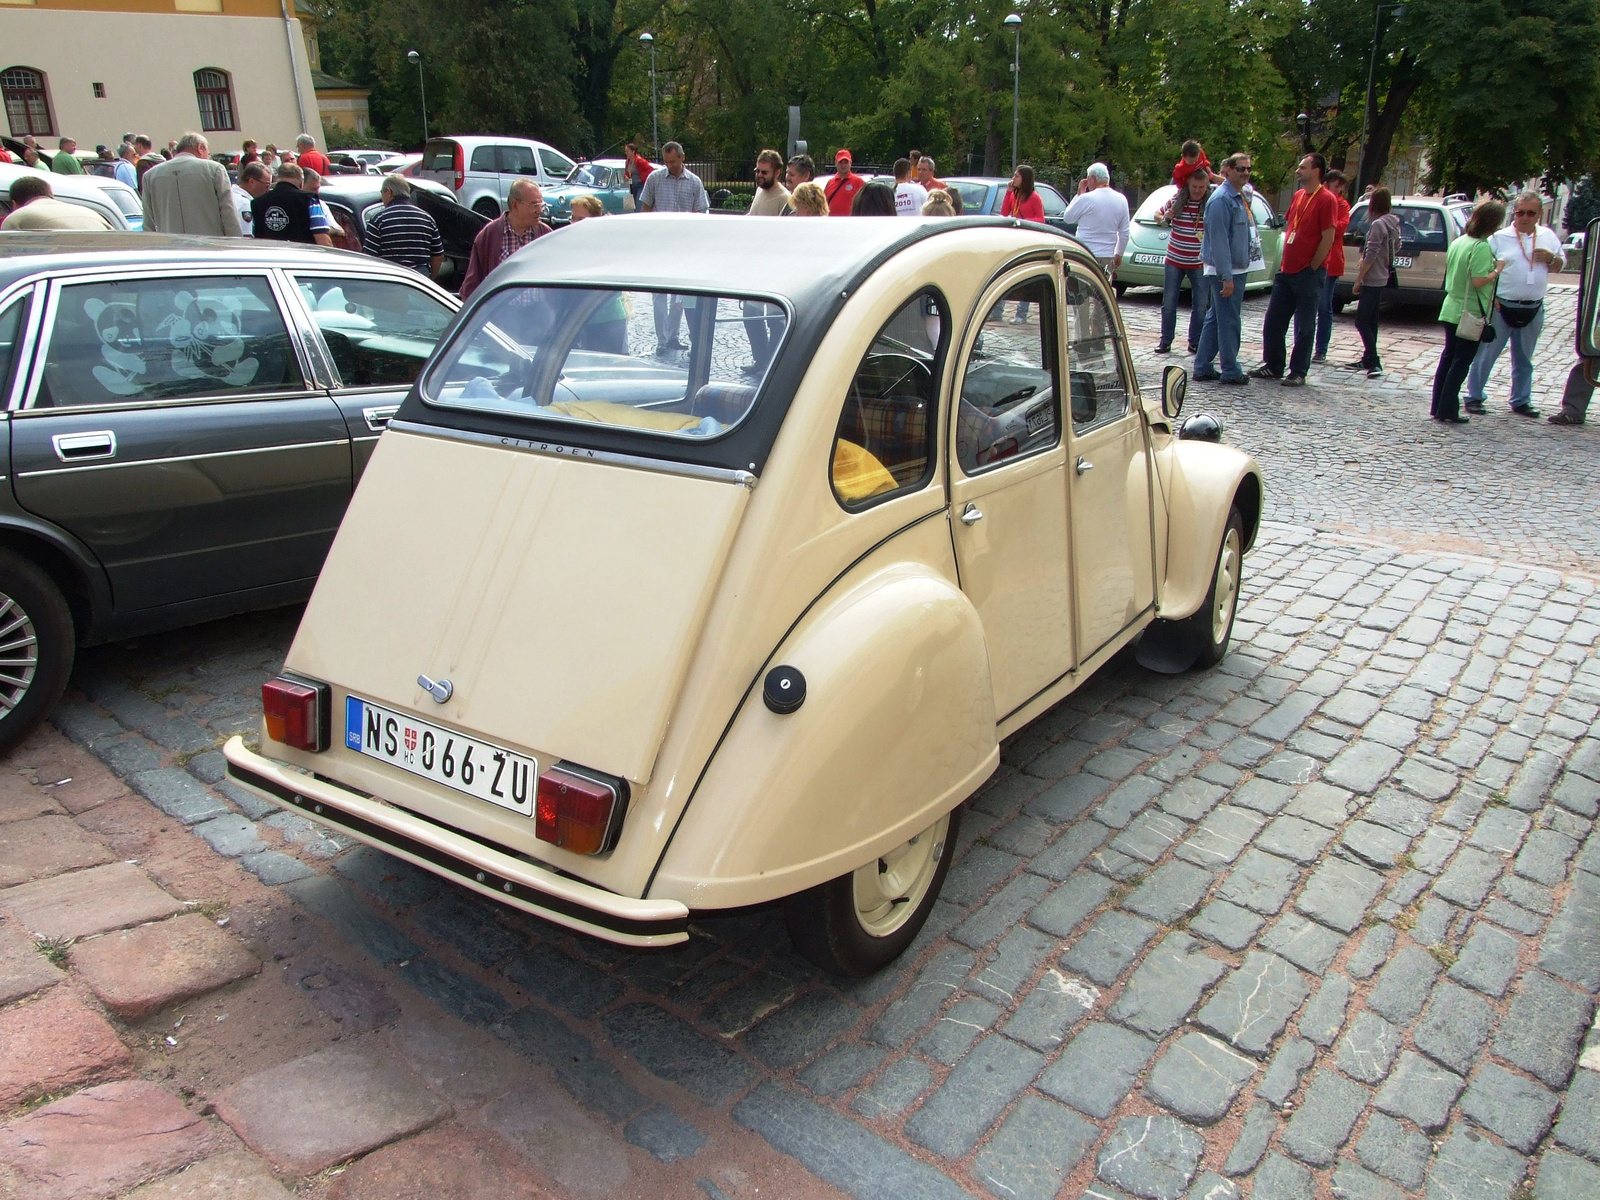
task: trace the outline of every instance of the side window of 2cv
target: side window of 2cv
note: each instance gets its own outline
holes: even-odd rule
[[[937,395],[944,345],[942,305],[937,296],[925,291],[904,304],[877,334],[854,375],[843,404],[833,449],[832,482],[835,495],[843,506],[854,511],[923,485],[931,475],[935,450]]]
[[[1036,276],[1011,285],[987,312],[972,349],[961,384],[955,452],[963,472],[970,476],[1012,460],[1038,453],[1059,443],[1060,421],[1056,382],[1058,368],[1054,283],[1048,276]]]

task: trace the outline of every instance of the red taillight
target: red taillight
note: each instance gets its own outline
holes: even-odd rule
[[[1018,451],[1019,447],[1017,439],[1008,437],[979,452],[977,459],[980,464],[986,464],[996,462],[1015,455]]]
[[[262,684],[262,698],[267,734],[271,740],[299,749],[316,752],[326,749],[328,742],[329,702],[330,690],[327,684],[316,684],[281,676]]]
[[[464,172],[465,164],[463,147],[458,143],[454,147],[453,163],[454,167],[455,190],[459,191],[464,183]]]
[[[536,837],[574,853],[595,854],[610,849],[621,818],[625,786],[621,781],[611,782],[554,766],[540,774],[536,795]]]

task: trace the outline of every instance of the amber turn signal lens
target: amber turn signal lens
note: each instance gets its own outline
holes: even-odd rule
[[[325,684],[316,684],[281,676],[262,684],[262,699],[267,735],[271,740],[299,749],[316,752],[326,749],[330,688]]]
[[[611,848],[614,833],[620,821],[623,796],[622,785],[553,766],[540,774],[536,796],[536,837],[576,854],[595,854]]]

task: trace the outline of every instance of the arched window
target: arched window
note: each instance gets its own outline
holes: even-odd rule
[[[235,107],[231,89],[231,77],[228,72],[213,68],[206,68],[195,72],[194,78],[201,119],[201,131],[238,130]]]
[[[4,69],[0,74],[0,87],[12,135],[16,137],[50,135],[55,133],[46,89],[44,73],[30,68],[18,66]]]

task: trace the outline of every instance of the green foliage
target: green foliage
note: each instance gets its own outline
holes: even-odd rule
[[[1021,156],[1077,172],[1095,158],[1108,162],[1119,182],[1151,187],[1166,181],[1182,140],[1200,138],[1215,162],[1236,149],[1254,154],[1258,185],[1272,191],[1290,180],[1293,161],[1309,148],[1342,167],[1361,139],[1369,65],[1375,86],[1368,159],[1380,169],[1399,130],[1419,131],[1430,146],[1434,182],[1467,191],[1543,174],[1552,179],[1582,174],[1600,155],[1600,0],[1408,0],[1404,12],[1385,12],[1378,54],[1372,57],[1376,0],[462,0],[443,7],[417,0],[313,0],[324,5],[320,39],[326,68],[371,88],[375,133],[413,147],[422,138],[417,69],[404,56],[413,47],[422,53],[434,132],[496,131],[540,137],[575,153],[598,153],[651,129],[650,55],[637,36],[647,29],[654,37],[661,137],[683,140],[692,158],[748,160],[762,147],[785,148],[790,104],[803,107],[803,135],[824,167],[837,146],[850,146],[858,163],[885,163],[914,146],[937,157],[941,173],[1002,172],[1010,168],[1013,36],[1001,23],[1011,10],[1021,14]]]
[[[1593,175],[1587,175],[1575,185],[1565,211],[1564,220],[1564,230],[1569,233],[1586,231],[1590,222],[1600,217],[1600,192]]]

